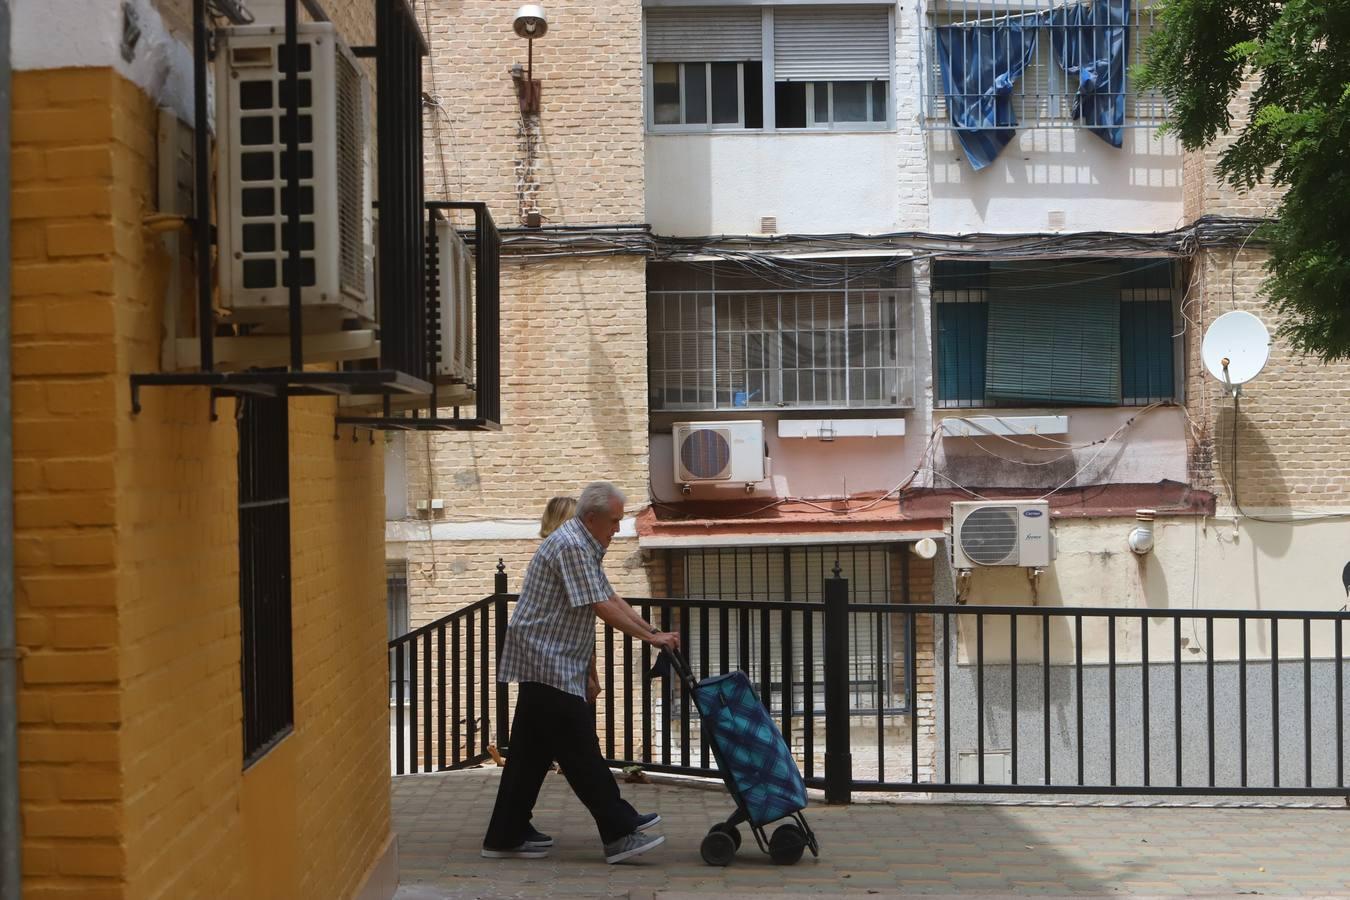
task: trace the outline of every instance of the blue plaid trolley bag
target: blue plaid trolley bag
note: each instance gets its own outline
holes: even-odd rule
[[[742,843],[738,825],[747,822],[759,848],[777,864],[790,865],[798,862],[807,848],[818,858],[819,842],[801,812],[808,805],[804,782],[784,738],[760,700],[744,672],[737,671],[696,682],[680,654],[664,652],[697,706],[703,725],[703,732],[737,808],[727,820],[714,824],[700,844],[703,861],[712,866],[728,866]],[[766,834],[766,826],[783,819],[791,819],[774,830],[771,837]]]

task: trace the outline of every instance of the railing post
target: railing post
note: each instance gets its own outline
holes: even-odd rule
[[[496,656],[494,670],[500,665],[508,623],[506,594],[508,586],[504,562],[500,557],[494,579],[495,606]],[[499,751],[505,751],[509,738],[509,690],[502,682],[497,681],[496,689],[497,744]]]
[[[847,804],[851,802],[852,768],[849,727],[850,719],[848,688],[848,585],[836,560],[832,578],[826,578],[824,585],[824,657],[826,740],[825,767],[825,798],[827,803]]]

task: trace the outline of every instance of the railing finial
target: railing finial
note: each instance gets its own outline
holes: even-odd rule
[[[498,574],[504,575],[506,571],[503,558],[499,557],[498,563],[496,567],[496,570]]]
[[[835,579],[839,579],[842,575],[842,569],[838,557],[836,556],[832,573]]]

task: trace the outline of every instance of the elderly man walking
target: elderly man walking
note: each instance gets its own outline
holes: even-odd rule
[[[618,863],[662,845],[665,837],[636,830],[657,820],[654,815],[635,822],[632,807],[622,800],[617,784],[601,754],[588,703],[598,693],[599,683],[593,664],[596,617],[619,631],[660,648],[679,649],[678,634],[659,632],[613,591],[602,569],[602,559],[623,517],[624,495],[610,483],[596,482],[582,489],[574,516],[545,539],[529,564],[506,635],[498,672],[498,681],[519,683],[508,756],[481,854],[488,858],[536,858],[546,856],[553,840],[535,831],[529,821],[545,776],[556,758],[571,788],[595,819],[608,863]]]

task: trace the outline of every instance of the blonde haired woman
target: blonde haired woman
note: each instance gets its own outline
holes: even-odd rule
[[[554,531],[574,515],[577,503],[573,497],[555,496],[548,501],[541,520],[540,537],[547,537]]]

